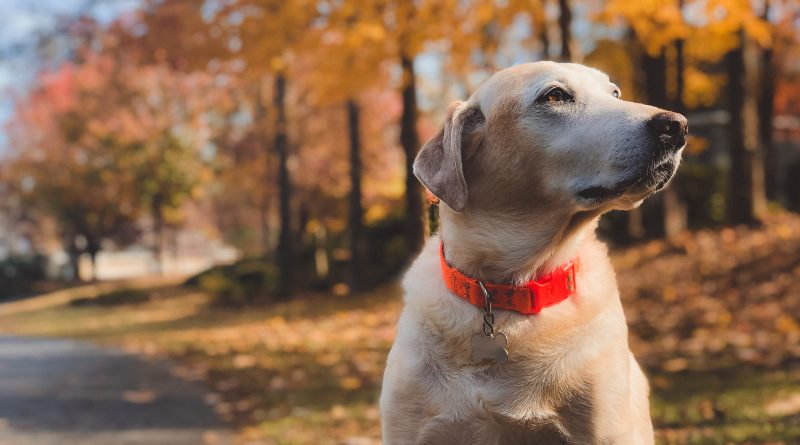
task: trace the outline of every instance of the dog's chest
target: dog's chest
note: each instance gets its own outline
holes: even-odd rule
[[[478,371],[465,371],[469,376],[463,379],[469,385],[461,390],[468,394],[467,398],[477,407],[497,415],[518,420],[549,417],[564,403],[564,399],[586,392],[586,385],[573,371],[565,371],[563,364],[556,361],[546,361],[541,357],[532,358],[527,356],[519,357],[518,353],[516,358],[512,355],[511,361]]]
[[[517,361],[495,366],[479,372],[466,372],[455,379],[461,384],[448,386],[450,391],[458,391],[461,395],[451,394],[452,400],[463,401],[458,413],[440,413],[439,419],[453,419],[445,422],[444,430],[470,430],[472,435],[485,435],[485,443],[528,443],[547,444],[588,443],[592,442],[575,442],[575,438],[587,438],[591,433],[593,407],[592,390],[589,384],[573,376],[559,376],[552,367]],[[457,405],[445,404],[451,408]]]

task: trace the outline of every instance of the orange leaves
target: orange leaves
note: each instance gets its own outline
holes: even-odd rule
[[[713,105],[718,98],[720,89],[725,86],[726,80],[725,75],[713,74],[701,70],[695,67],[687,67],[685,71],[685,88],[683,96],[683,103],[690,108],[694,108]]]
[[[707,26],[713,30],[723,33],[732,33],[737,32],[740,28],[744,30],[747,36],[757,41],[761,46],[766,47],[770,46],[772,41],[770,25],[764,21],[754,9],[752,0],[709,0],[706,5],[706,13],[713,18]]]
[[[622,17],[636,34],[649,54],[655,56],[668,44],[676,39],[688,37],[689,28],[683,21],[677,1],[665,2],[658,0],[628,1],[624,0],[611,0],[600,17],[612,22],[617,17]]]
[[[800,289],[797,285],[800,269],[796,267],[800,243],[800,220],[795,215],[770,216],[763,229],[727,228],[718,232],[704,231],[690,235],[672,244],[659,242],[631,249],[614,256],[622,295],[637,355],[648,366],[656,366],[668,371],[700,368],[734,362],[756,365],[772,365],[800,357]]]
[[[677,0],[666,2],[658,0],[628,1],[624,0],[614,0],[608,3],[601,17],[609,21],[622,17],[635,33],[649,54],[655,56],[665,47],[678,39],[687,40],[686,55],[706,61],[715,61],[732,48],[739,44],[738,31],[742,28],[748,36],[754,39],[762,46],[769,46],[771,42],[771,33],[769,25],[761,19],[749,0],[713,0],[709,1],[685,0],[682,11]]]
[[[196,186],[203,161],[198,152],[208,139],[208,119],[218,94],[203,95],[204,90],[212,86],[210,76],[203,74],[181,75],[163,66],[140,66],[123,63],[116,57],[104,52],[87,52],[81,64],[67,64],[41,75],[35,88],[24,100],[19,102],[16,118],[9,123],[14,171],[17,177],[9,179],[18,183],[27,180],[32,186],[20,190],[25,204],[39,215],[54,218],[67,241],[79,235],[96,245],[109,238],[121,245],[131,242],[137,233],[136,224],[142,215],[159,209],[166,224],[174,224],[183,220],[180,208],[187,197],[201,195]],[[156,206],[154,195],[160,195]]]

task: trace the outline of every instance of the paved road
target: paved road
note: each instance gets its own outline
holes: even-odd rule
[[[208,444],[227,445],[233,442],[224,425],[204,401],[204,391],[196,385],[172,376],[166,363],[150,362],[121,352],[71,341],[0,336],[0,445],[201,445]]]

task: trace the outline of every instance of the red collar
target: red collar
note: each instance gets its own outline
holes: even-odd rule
[[[575,275],[578,269],[578,259],[576,258],[537,280],[532,280],[521,286],[482,282],[490,296],[492,307],[496,309],[510,310],[527,315],[537,314],[544,308],[560,303],[574,294],[576,290],[576,284]],[[445,259],[443,243],[440,247],[440,256],[443,278],[449,290],[453,293],[476,307],[483,308],[485,303],[483,293],[480,287],[479,281],[464,274],[449,265]]]

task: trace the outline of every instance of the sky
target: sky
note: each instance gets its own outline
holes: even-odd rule
[[[13,112],[14,96],[23,93],[33,80],[41,66],[35,54],[35,47],[38,36],[53,32],[60,17],[73,17],[86,12],[101,23],[108,23],[123,14],[133,10],[140,4],[140,0],[1,0],[3,9],[0,18],[0,153],[4,152],[7,141],[2,128]]]

